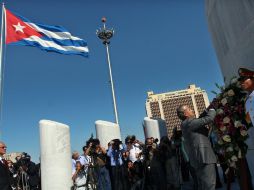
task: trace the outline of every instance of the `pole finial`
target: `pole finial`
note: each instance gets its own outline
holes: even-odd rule
[[[102,17],[101,22],[102,20],[103,26],[103,28],[98,29],[96,32],[97,36],[103,41],[103,44],[109,44],[110,42],[109,40],[113,37],[114,31],[113,29],[107,29],[106,26],[105,21],[106,23],[106,17]]]
[[[106,22],[106,17],[102,17],[101,21],[104,23]]]

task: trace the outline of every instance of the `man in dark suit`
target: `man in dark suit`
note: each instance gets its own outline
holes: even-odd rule
[[[0,190],[12,190],[11,185],[10,175],[8,167],[6,160],[4,160],[3,156],[6,152],[6,148],[7,148],[5,144],[5,143],[0,141]]]
[[[214,164],[217,162],[216,157],[211,146],[210,140],[207,136],[208,132],[207,125],[212,122],[216,114],[215,110],[211,109],[205,114],[203,113],[200,118],[196,118],[193,110],[187,105],[182,105],[178,107],[177,112],[178,117],[183,121],[181,125],[184,141],[184,145],[190,161],[190,165],[194,168],[197,178],[198,182],[198,190],[214,190],[216,183],[216,174]]]

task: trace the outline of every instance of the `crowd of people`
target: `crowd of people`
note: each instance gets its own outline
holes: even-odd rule
[[[107,149],[101,146],[98,139],[90,138],[83,148],[83,154],[80,155],[78,151],[72,152],[72,172],[73,190],[161,190],[180,190],[184,182],[189,181],[192,177],[193,185],[193,189],[197,189],[197,180],[195,173],[190,165],[190,160],[184,149],[181,131],[175,130],[171,140],[166,135],[159,140],[152,137],[146,138],[144,143],[138,140],[134,135],[125,137],[125,143],[118,139],[114,139],[108,143]],[[3,156],[6,152],[7,147],[4,142],[0,142],[0,182],[6,181],[6,183],[0,183],[1,190],[40,190],[40,164],[36,164],[31,161],[31,157],[26,153],[16,157],[16,162],[14,163],[10,160],[4,160]],[[8,178],[4,174],[8,168]]]
[[[126,137],[124,142],[118,139],[114,139],[109,142],[107,147],[102,147],[99,140],[91,137],[83,148],[83,152],[81,155],[75,150],[72,155],[72,179],[73,183],[72,190],[175,190],[180,190],[183,184],[191,179],[194,190],[213,190],[217,187],[221,186],[217,165],[217,157],[213,150],[211,137],[209,139],[210,129],[209,124],[213,122],[216,113],[211,105],[197,118],[189,105],[180,105],[176,111],[178,116],[182,121],[181,126],[181,130],[174,130],[173,137],[164,136],[159,139],[155,139],[152,137],[146,138],[144,143],[138,140],[134,135]],[[4,155],[7,147],[5,143],[0,140],[0,190],[37,190],[41,189],[40,182],[40,164],[37,165],[31,161],[31,157],[25,153],[16,158],[16,163],[4,159]],[[250,121],[254,123],[253,100],[254,94],[254,72],[245,69],[239,72],[241,85],[243,89],[250,92],[246,102],[246,109],[249,115]],[[253,148],[254,129],[252,127],[249,131],[249,137],[251,141],[248,145],[248,151],[252,153],[254,149]],[[252,190],[251,180],[253,175],[252,169],[247,176],[251,184],[245,185],[244,190]],[[246,158],[251,169],[253,167],[253,158],[248,153]],[[227,176],[223,175],[225,183],[227,180]]]
[[[0,142],[0,189],[3,190],[39,190],[41,189],[40,180],[40,164],[35,164],[35,163],[31,161],[31,156],[26,153],[25,152],[15,158],[16,160],[14,163],[10,160],[5,160],[3,155],[7,153],[6,152],[7,147],[5,143],[1,141]]]
[[[86,146],[83,147],[83,154],[79,155],[77,151],[74,151],[72,155],[73,169],[73,175],[72,179],[74,184],[73,189],[82,190],[90,189],[115,190],[128,190],[132,189],[141,190],[145,189],[149,190],[162,189],[169,189],[176,190],[181,188],[182,181],[181,167],[181,163],[185,161],[180,151],[179,150],[181,147],[167,137],[161,137],[159,144],[157,139],[152,138],[147,138],[144,143],[136,139],[134,135],[130,136],[127,136],[124,143],[118,139],[114,139],[108,143],[108,147],[106,149],[100,145],[100,140],[91,138],[87,141]]]

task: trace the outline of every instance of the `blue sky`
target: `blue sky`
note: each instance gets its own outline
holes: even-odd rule
[[[143,119],[146,115],[145,106],[146,92],[151,90],[155,93],[160,93],[182,89],[193,83],[207,91],[210,101],[213,97],[212,90],[216,90],[215,83],[223,84],[222,76],[212,44],[206,21],[204,0],[138,0],[120,1],[112,0],[106,1],[78,0],[74,1],[60,0],[49,1],[29,0],[14,0],[5,2],[6,8],[19,14],[34,22],[51,25],[60,25],[66,28],[74,35],[84,39],[88,42],[90,53],[89,59],[79,56],[70,56],[45,52],[33,47],[7,45],[4,69],[4,90],[1,126],[0,125],[1,139],[6,142],[8,148],[7,152],[25,151],[31,154],[33,160],[37,163],[40,151],[38,122],[42,119],[54,120],[70,125],[72,150],[80,151],[85,142],[95,130],[94,121],[99,120],[114,121],[113,106],[109,81],[108,66],[106,60],[106,51],[104,46],[95,34],[96,30],[102,26],[101,21],[102,16],[107,17],[107,26],[115,29],[115,35],[111,41],[110,48],[112,68],[119,115],[119,121],[123,137],[129,134],[135,134],[139,139],[144,140],[142,125]]]

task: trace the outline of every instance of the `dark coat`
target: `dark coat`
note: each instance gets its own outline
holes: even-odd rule
[[[11,185],[10,173],[7,166],[5,165],[0,161],[0,190],[12,190]]]

